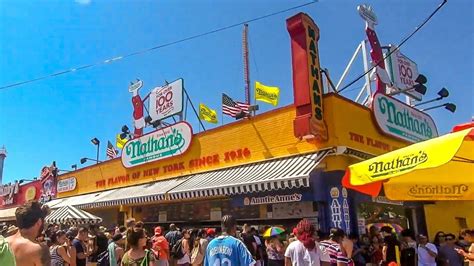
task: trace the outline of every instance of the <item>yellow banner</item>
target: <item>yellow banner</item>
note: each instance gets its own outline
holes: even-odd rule
[[[388,179],[409,173],[415,170],[427,169],[441,166],[451,161],[461,146],[465,137],[471,129],[449,134],[444,136],[417,143],[401,149],[390,152],[385,154],[350,166],[350,184],[357,186]],[[412,181],[416,184],[416,179]]]
[[[199,108],[199,118],[202,120],[207,121],[207,122],[216,124],[218,123],[217,114],[216,110],[212,109],[208,107],[204,104],[200,103]]]
[[[264,85],[257,81],[255,84],[255,94],[256,100],[268,103],[273,105],[276,106],[278,105],[279,97],[279,93],[280,91],[278,87],[273,87]]]
[[[127,139],[126,138],[122,139],[120,135],[121,134],[117,134],[116,139],[116,147],[120,149],[123,149],[124,146],[127,141]]]

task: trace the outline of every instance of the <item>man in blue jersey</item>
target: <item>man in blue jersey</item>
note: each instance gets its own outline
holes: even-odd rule
[[[221,225],[222,229],[222,235],[214,239],[208,244],[204,262],[204,266],[251,266],[256,264],[249,251],[241,241],[234,237],[236,233],[236,219],[230,215],[225,215],[222,219]]]

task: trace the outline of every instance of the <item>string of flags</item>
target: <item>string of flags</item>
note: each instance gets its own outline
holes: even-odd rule
[[[239,119],[250,116],[251,105],[240,101],[236,101],[223,92],[222,97],[222,114],[230,116],[236,119]],[[268,86],[256,81],[254,89],[255,100],[267,103],[277,107],[279,101],[280,88],[274,86]],[[128,140],[127,134],[120,133],[116,135],[116,140],[115,147],[109,140],[107,144],[106,155],[108,159],[113,159],[119,156],[119,150],[122,150]],[[199,103],[199,119],[209,123],[218,124],[218,114],[216,110],[203,103]]]

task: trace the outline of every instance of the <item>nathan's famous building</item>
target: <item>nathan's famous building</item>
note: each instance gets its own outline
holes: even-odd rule
[[[347,231],[364,233],[371,226],[390,225],[398,231],[402,228],[413,228],[416,232],[434,234],[438,229],[455,232],[461,228],[457,219],[464,219],[470,227],[474,226],[472,202],[459,201],[455,204],[433,201],[391,201],[382,195],[371,197],[343,187],[341,181],[347,166],[408,145],[413,142],[438,136],[436,126],[429,116],[387,95],[377,95],[381,100],[370,108],[345,98],[323,87],[318,51],[319,29],[307,15],[301,13],[287,20],[291,41],[293,64],[294,100],[293,104],[196,134],[188,123],[182,121],[130,140],[124,146],[121,157],[96,164],[58,176],[56,199],[47,203],[53,210],[66,205],[73,205],[103,218],[105,225],[123,224],[127,218],[134,217],[150,226],[176,224],[180,226],[218,227],[222,215],[233,214],[241,224],[293,226],[302,218],[308,218],[324,232],[331,227],[340,227]],[[412,161],[400,161],[393,164],[408,164]],[[12,210],[5,209],[0,211],[1,215]],[[428,193],[421,189],[414,193]]]

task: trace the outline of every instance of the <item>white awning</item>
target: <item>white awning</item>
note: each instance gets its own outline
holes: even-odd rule
[[[13,208],[4,209],[0,209],[0,222],[7,221],[12,221],[16,220],[15,213],[17,207],[11,207]]]
[[[50,208],[55,209],[65,206],[75,206],[82,209],[116,206],[128,204],[138,204],[146,202],[152,202],[164,200],[166,192],[180,184],[189,177],[182,177],[173,179],[160,181],[127,187],[114,189],[106,191],[98,192],[53,200],[47,203]]]
[[[50,224],[54,223],[67,224],[93,224],[102,222],[102,218],[99,217],[77,208],[73,206],[66,205],[54,211],[45,218],[45,222]]]
[[[58,199],[48,202],[47,205],[54,209],[69,205],[81,208],[90,208],[105,207],[163,201],[167,199],[184,199],[215,196],[226,196],[230,195],[299,187],[309,187],[309,179],[311,171],[328,155],[334,153],[335,149],[326,149],[314,153],[274,159],[212,171],[182,177],[105,191]]]
[[[169,199],[184,199],[214,196],[224,196],[237,194],[257,192],[299,187],[309,187],[309,179],[311,171],[328,155],[334,152],[334,149],[320,150],[316,153],[274,159],[209,172],[192,175],[188,180],[168,191]]]
[[[103,197],[108,195],[113,192],[115,191],[113,190],[109,190],[107,191],[97,192],[93,193],[75,196],[64,198],[56,199],[46,203],[50,208],[55,209],[62,208],[60,207],[67,206],[77,206],[95,202]]]
[[[165,196],[166,192],[175,187],[179,185],[190,177],[181,177],[183,178],[178,178],[160,181],[156,182],[133,186],[116,189],[107,195],[93,202],[78,205],[78,207],[83,208],[91,208],[100,207],[115,206],[129,204],[137,204],[149,202],[153,202],[165,200]]]

